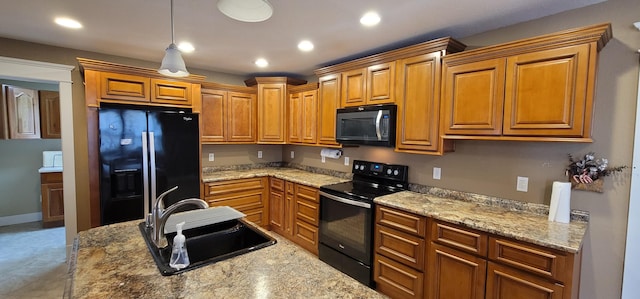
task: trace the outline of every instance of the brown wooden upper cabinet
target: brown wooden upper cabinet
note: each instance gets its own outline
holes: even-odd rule
[[[442,95],[443,99],[442,118],[445,138],[462,139],[477,139],[591,142],[591,125],[595,84],[597,53],[611,38],[611,24],[600,24],[524,40],[457,53],[443,58],[443,74]]]
[[[2,138],[19,139],[37,139],[41,137],[40,131],[39,100],[37,91],[35,90],[8,85],[2,85],[3,98],[0,113],[0,126]]]
[[[319,78],[318,99],[317,132],[317,142],[319,145],[335,147],[340,145],[336,141],[336,111],[340,105],[340,83],[341,76],[338,74],[330,74]]]
[[[39,97],[41,134],[41,138],[60,139],[61,137],[60,105],[60,99],[59,92],[55,91],[45,91],[41,90],[39,93]]]
[[[285,144],[287,140],[287,111],[286,106],[288,94],[287,89],[289,85],[298,85],[305,84],[307,81],[283,77],[259,77],[251,79],[245,80],[245,85],[250,86],[257,85],[258,115],[257,119],[258,133],[257,144]]]
[[[317,93],[318,83],[309,84],[291,87],[289,90],[290,93],[288,103],[288,137],[287,139],[288,143],[316,144],[317,140],[317,124],[318,106]]]
[[[255,143],[257,136],[257,103],[255,89],[244,87],[230,87],[225,90],[223,85],[205,83],[202,90],[201,135],[202,143],[212,144],[219,143]]]
[[[378,64],[363,68],[347,71],[342,73],[342,107],[390,103],[394,103],[395,99],[394,95],[395,91],[395,62],[387,62]]]

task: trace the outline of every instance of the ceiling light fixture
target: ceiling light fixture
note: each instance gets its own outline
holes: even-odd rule
[[[219,0],[217,6],[220,12],[233,19],[244,22],[261,22],[270,18],[273,13],[273,6],[266,0]]]
[[[367,26],[372,26],[377,25],[380,21],[381,20],[379,15],[377,13],[373,12],[367,12],[361,17],[360,22],[362,25]]]
[[[183,53],[192,53],[195,49],[193,45],[191,43],[187,42],[182,42],[178,44],[178,49]]]
[[[170,0],[171,8],[171,44],[166,48],[165,55],[162,61],[160,69],[157,71],[161,74],[172,77],[185,77],[189,75],[180,51],[175,44],[174,37],[173,5],[173,0]]]
[[[83,25],[79,22],[69,18],[59,17],[54,19],[54,22],[59,25],[68,28],[75,29],[79,29],[83,27]]]
[[[260,58],[255,61],[255,65],[261,68],[267,67],[269,64],[267,60],[263,58]]]
[[[314,49],[314,44],[307,40],[302,40],[298,45],[298,49],[305,52],[308,52]]]

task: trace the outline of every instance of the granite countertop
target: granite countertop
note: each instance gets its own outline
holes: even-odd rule
[[[376,198],[374,202],[406,211],[442,220],[450,223],[459,224],[482,231],[568,252],[575,253],[579,251],[588,226],[588,222],[578,221],[572,221],[568,223],[563,223],[548,221],[547,215],[540,215],[515,211],[500,207],[485,205],[479,203],[448,199],[409,191],[405,191]]]
[[[326,185],[349,181],[351,180],[328,175],[314,173],[298,169],[290,168],[281,168],[273,167],[271,168],[264,168],[240,170],[229,170],[203,174],[203,182],[205,183],[237,179],[259,177],[270,176],[305,185],[317,188]]]
[[[274,245],[173,276],[161,276],[137,226],[140,220],[99,227],[80,232],[76,239],[70,263],[70,273],[65,292],[64,298],[387,298],[326,264],[310,253],[280,236],[270,232],[266,232],[278,240]]]

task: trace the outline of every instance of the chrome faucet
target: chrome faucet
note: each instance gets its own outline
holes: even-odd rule
[[[171,192],[176,190],[179,186],[176,186],[160,194],[154,201],[151,215],[147,219],[147,227],[151,229],[151,239],[158,249],[166,247],[168,243],[164,234],[164,229],[166,222],[170,215],[174,213],[179,208],[186,205],[193,205],[199,208],[204,209],[209,208],[209,205],[203,200],[195,198],[184,199],[177,202],[165,209],[163,200],[165,196]]]

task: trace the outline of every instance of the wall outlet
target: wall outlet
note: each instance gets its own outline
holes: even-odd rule
[[[436,180],[440,180],[441,178],[441,168],[437,167],[433,167],[433,179]]]
[[[290,154],[291,159],[294,159],[295,158],[295,154],[294,151],[291,151]]]
[[[209,161],[214,161],[215,159],[214,153],[209,153],[208,158]]]
[[[344,164],[345,166],[349,166],[350,159],[348,159],[350,158],[345,156],[344,159]]]
[[[517,183],[516,190],[522,192],[527,192],[528,190],[528,177],[522,177],[518,176],[517,179]]]
[[[258,155],[257,153],[259,159],[262,159],[263,155],[263,152],[262,151],[258,151]]]
[[[321,156],[321,162],[324,163],[326,162],[326,157],[325,156]]]

